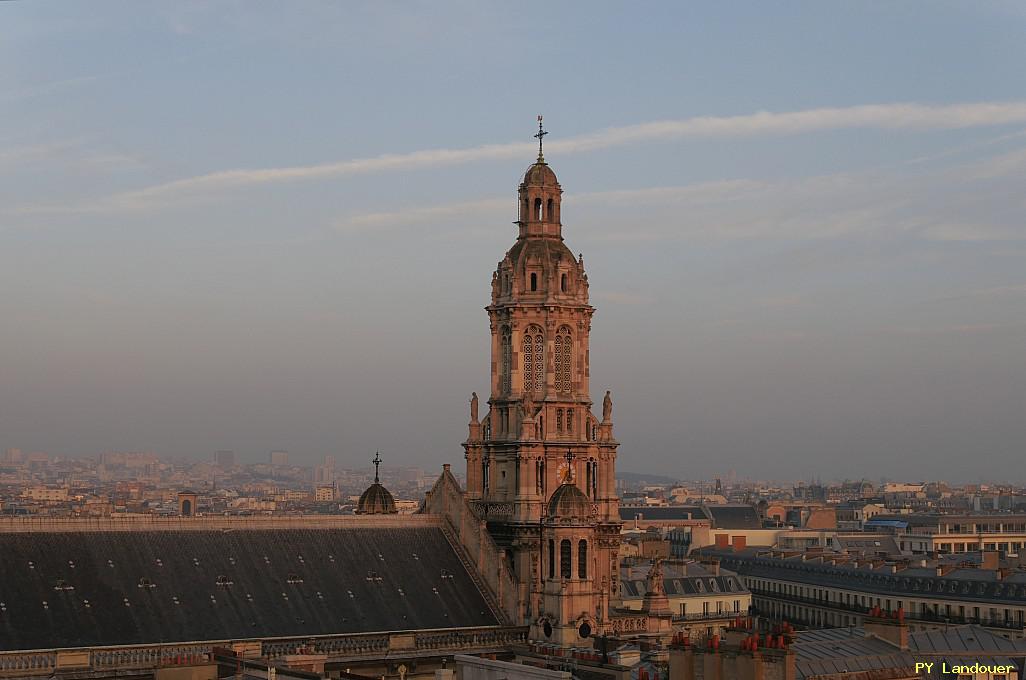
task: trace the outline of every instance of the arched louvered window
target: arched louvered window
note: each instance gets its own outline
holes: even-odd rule
[[[544,386],[544,338],[541,328],[533,325],[527,327],[524,334],[522,346],[523,352],[523,389],[525,393],[533,393]]]
[[[563,539],[560,544],[560,577],[563,579],[568,579],[572,578],[571,570],[572,566],[572,550],[571,541],[567,539]]]
[[[572,384],[572,372],[573,342],[570,328],[563,326],[557,330],[554,347],[555,387],[557,391],[566,392],[571,390]]]
[[[511,333],[508,326],[502,328],[501,341],[501,358],[500,389],[502,393],[509,393],[511,389],[512,348],[511,343]]]
[[[579,541],[578,548],[578,578],[584,579],[587,578],[587,541],[583,539]]]

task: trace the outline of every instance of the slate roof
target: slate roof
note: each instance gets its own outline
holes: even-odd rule
[[[835,673],[905,668],[912,669],[916,661],[927,659],[938,662],[947,661],[948,665],[971,663],[977,661],[993,664],[1013,664],[1021,667],[1023,655],[1026,651],[1026,641],[1019,640],[1011,641],[978,626],[959,626],[943,630],[909,633],[909,651],[903,651],[882,639],[866,636],[863,628],[844,628],[802,631],[792,647],[796,655],[796,668],[799,679]],[[941,677],[937,674],[928,677]]]
[[[712,521],[713,528],[724,529],[762,529],[762,523],[754,506],[742,504],[707,504],[703,506],[693,505],[677,506],[619,507],[621,521],[632,521],[640,514],[640,521],[664,521],[698,519],[707,519]]]
[[[748,505],[718,505],[710,504],[705,506],[707,512],[713,521],[713,527],[717,529],[762,529],[762,523],[754,506]]]
[[[681,567],[664,563],[664,590],[668,596],[692,595],[696,596],[713,595],[719,593],[749,594],[748,590],[736,575],[729,572],[714,576],[697,563],[688,563]],[[621,591],[624,598],[629,599],[645,597],[647,590],[647,576],[650,565],[646,568],[635,567],[629,570],[621,570]]]
[[[803,560],[799,557],[782,558],[759,555],[753,550],[738,552],[707,547],[697,553],[720,557],[722,566],[741,574],[832,587],[846,586],[884,595],[892,594],[901,597],[926,597],[938,599],[989,601],[1007,603],[1021,606],[1026,604],[1026,572],[1018,571],[1001,580],[981,578],[979,570],[956,570],[944,576],[936,576],[936,569],[910,568],[891,573],[889,564],[873,569],[839,564],[835,565]]]
[[[187,530],[29,533],[0,533],[0,650],[15,650],[312,635],[496,625],[500,624],[442,530],[436,527],[403,528],[255,529],[228,531]]]
[[[639,514],[641,521],[649,520],[654,521],[667,520],[710,519],[701,506],[654,506],[650,507],[619,507],[620,519],[625,522],[634,520]]]

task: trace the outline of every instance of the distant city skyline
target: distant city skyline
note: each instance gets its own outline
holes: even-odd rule
[[[515,238],[516,184],[535,153],[535,115],[546,115],[546,155],[566,191],[562,215],[567,245],[585,258],[594,306],[592,398],[614,391],[620,469],[699,480],[734,469],[739,479],[881,479],[1021,482],[1026,442],[1026,86],[1021,76],[1026,9],[1016,2],[821,5],[629,6],[463,3],[428,6],[309,2],[301,6],[95,2],[87,6],[0,3],[0,254],[0,447],[75,457],[129,450],[200,459],[231,450],[241,463],[267,462],[272,451],[287,451],[289,463],[313,467],[332,455],[340,468],[365,467],[377,449],[391,467],[461,466],[470,391],[489,392],[487,297],[496,260]]]

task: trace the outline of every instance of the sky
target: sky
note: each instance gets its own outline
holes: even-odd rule
[[[253,463],[282,448],[303,464],[334,455],[339,466],[365,466],[378,449],[389,465],[461,467],[469,393],[488,393],[490,274],[515,239],[516,187],[535,154],[536,115],[546,116],[546,158],[564,186],[563,232],[572,251],[583,253],[596,309],[590,347],[593,398],[612,389],[620,469],[694,478],[813,479],[1023,481],[1026,441],[1026,10],[1021,2],[445,2],[96,2],[3,2],[0,13],[0,447],[78,456],[125,449],[204,459],[224,448]]]

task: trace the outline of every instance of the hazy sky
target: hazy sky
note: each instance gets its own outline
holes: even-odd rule
[[[1026,14],[1021,2],[554,3],[508,2],[7,2],[0,7],[0,446],[74,455],[137,449],[199,457],[226,448],[253,462],[282,447],[303,463],[334,453],[341,465],[365,465],[377,448],[389,464],[461,466],[468,394],[488,389],[488,301],[491,271],[515,238],[515,186],[534,155],[535,115],[543,113],[550,133],[545,153],[565,189],[564,232],[571,250],[583,252],[596,311],[592,336],[592,396],[613,389],[621,469],[698,477],[736,471],[739,477],[865,477],[1022,480],[1026,445]]]

